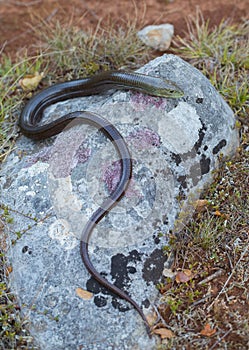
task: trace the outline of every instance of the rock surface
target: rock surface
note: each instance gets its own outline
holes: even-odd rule
[[[171,24],[165,23],[167,24],[155,25],[150,25],[143,28],[143,29],[138,32],[138,36],[147,46],[151,47],[156,50],[163,51],[165,51],[170,47],[173,35],[174,35],[174,26]]]
[[[3,167],[1,177],[1,202],[12,209],[14,221],[9,228],[11,245],[8,254],[13,267],[11,278],[13,290],[17,293],[23,311],[30,323],[30,328],[39,347],[44,350],[57,349],[154,349],[157,340],[148,338],[142,321],[132,307],[104,289],[87,272],[82,263],[79,251],[79,235],[86,221],[118,182],[119,164],[113,145],[98,131],[89,126],[77,125],[50,140],[34,142],[22,136]],[[98,224],[93,234],[90,249],[90,256],[97,270],[116,285],[129,293],[148,314],[157,297],[156,284],[160,281],[165,264],[165,258],[161,250],[167,239],[167,232],[174,227],[178,229],[182,222],[192,213],[191,206],[184,206],[184,215],[176,222],[182,207],[178,197],[192,200],[198,197],[201,189],[212,180],[212,170],[217,167],[219,155],[230,156],[239,144],[233,113],[207,79],[197,70],[176,56],[164,54],[139,70],[146,74],[159,75],[175,82],[185,91],[185,96],[179,99],[161,99],[130,92],[109,92],[105,95],[86,97],[60,103],[47,109],[44,119],[54,119],[71,111],[80,110],[92,110],[112,122],[126,139],[132,154],[134,172],[128,191],[118,206],[113,209],[108,216]],[[78,288],[92,292],[92,298],[80,298]]]

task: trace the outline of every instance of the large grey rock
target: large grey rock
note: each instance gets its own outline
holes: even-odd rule
[[[77,125],[51,140],[34,142],[22,136],[3,167],[1,177],[1,202],[13,209],[14,222],[10,226],[10,239],[17,241],[10,246],[8,254],[13,266],[11,277],[12,287],[17,294],[24,314],[30,322],[30,329],[41,349],[155,349],[155,339],[149,339],[139,315],[126,303],[99,286],[87,272],[81,261],[78,238],[84,224],[118,180],[119,164],[113,145],[99,132],[88,126]],[[179,99],[161,99],[130,92],[110,92],[102,96],[86,97],[64,102],[51,107],[46,112],[46,118],[54,118],[74,110],[92,110],[102,115],[115,125],[126,139],[134,160],[133,178],[125,197],[95,229],[90,247],[91,259],[98,270],[119,287],[124,289],[143,307],[146,314],[150,311],[157,298],[155,284],[160,281],[165,259],[161,249],[167,240],[159,233],[166,233],[175,226],[176,231],[191,213],[191,201],[198,197],[200,191],[212,178],[212,170],[218,166],[218,158],[221,153],[225,156],[232,155],[238,144],[238,136],[232,111],[205,77],[198,70],[174,55],[164,55],[141,68],[140,72],[165,77],[176,82],[185,92],[185,96]],[[78,287],[93,292],[93,297],[88,300],[80,298],[76,292]],[[184,215],[180,215],[182,204],[178,198],[185,199]]]

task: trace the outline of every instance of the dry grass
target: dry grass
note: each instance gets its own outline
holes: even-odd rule
[[[198,209],[193,218],[183,231],[171,237],[170,248],[174,250],[175,260],[171,269],[177,273],[181,271],[188,275],[191,271],[191,278],[186,282],[179,282],[178,278],[169,279],[158,286],[162,294],[161,303],[159,309],[164,326],[174,332],[175,337],[169,340],[164,340],[162,349],[248,349],[249,341],[248,333],[249,329],[248,319],[249,311],[248,295],[249,281],[248,267],[249,263],[249,200],[248,189],[249,173],[248,152],[241,147],[233,161],[224,163],[222,168],[216,174],[212,187],[202,197],[205,203],[198,212]],[[212,336],[202,336],[200,333],[208,323],[215,332]]]

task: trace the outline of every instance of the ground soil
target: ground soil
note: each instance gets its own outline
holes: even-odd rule
[[[100,19],[104,23],[110,20],[119,23],[128,19],[137,21],[137,27],[141,29],[145,25],[151,24],[172,23],[175,28],[175,34],[183,35],[186,30],[186,17],[190,15],[195,16],[197,8],[201,9],[205,19],[209,19],[212,26],[219,24],[222,19],[229,20],[234,23],[239,22],[246,16],[248,9],[248,0],[242,0],[238,1],[230,0],[117,0],[49,0],[0,0],[0,54],[3,52],[12,56],[21,49],[35,44],[38,40],[32,29],[33,26],[41,25],[42,20],[52,21],[57,20],[67,23],[72,22],[73,25],[86,29],[90,27],[95,28]]]

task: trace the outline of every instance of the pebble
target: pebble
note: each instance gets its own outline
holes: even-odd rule
[[[167,24],[155,25],[150,25],[145,27],[137,33],[138,37],[148,46],[160,51],[165,51],[170,47],[172,39],[174,32],[174,26],[171,24],[165,23]]]

